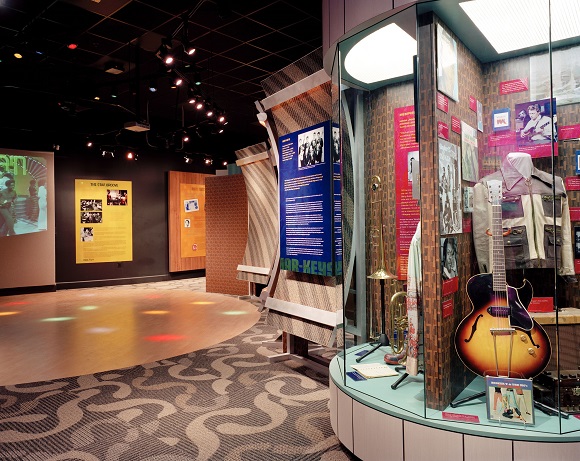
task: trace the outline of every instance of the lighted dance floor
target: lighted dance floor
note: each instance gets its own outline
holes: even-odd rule
[[[66,290],[46,293],[0,297],[0,385],[25,383],[88,374],[147,363],[202,349],[227,340],[245,331],[258,321],[260,314],[253,304],[233,297],[193,290],[199,289],[205,279],[190,279],[190,281],[175,281],[123,286]]]

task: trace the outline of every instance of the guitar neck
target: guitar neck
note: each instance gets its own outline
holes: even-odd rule
[[[505,260],[503,238],[502,213],[502,207],[498,204],[494,204],[492,207],[492,221],[491,225],[492,241],[493,269],[492,273],[493,277],[493,288],[494,292],[506,290]]]

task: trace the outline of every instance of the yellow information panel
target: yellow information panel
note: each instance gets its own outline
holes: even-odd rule
[[[180,186],[180,199],[181,207],[180,211],[181,233],[181,258],[206,256],[206,235],[205,212],[205,186],[197,184],[182,184]]]
[[[132,261],[132,181],[77,179],[75,183],[75,210],[76,264]]]

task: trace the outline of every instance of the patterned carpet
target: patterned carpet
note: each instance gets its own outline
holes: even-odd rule
[[[316,460],[333,461],[357,459],[341,446],[331,428],[328,407],[328,379],[292,361],[270,364],[266,357],[280,352],[262,343],[275,340],[280,332],[264,324],[264,315],[257,324],[239,336],[210,348],[139,366],[65,379],[12,386],[0,387],[0,459],[25,461],[54,460],[110,461],[261,460]]]

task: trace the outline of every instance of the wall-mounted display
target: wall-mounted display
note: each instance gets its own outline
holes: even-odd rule
[[[455,101],[458,101],[459,97],[458,70],[457,61],[457,43],[447,31],[439,24],[437,26],[437,89],[448,96]]]
[[[132,201],[132,181],[93,179],[76,179],[75,184],[75,192],[76,264],[132,261]]]
[[[461,142],[462,174],[462,178],[467,181],[473,182],[477,182],[479,178],[478,142],[477,137],[477,130],[464,122],[461,122]]]
[[[580,102],[580,47],[576,46],[563,50],[556,50],[551,55],[551,64],[550,62],[550,54],[534,55],[530,57],[530,94],[533,100],[550,98],[550,84],[553,84],[552,94],[556,99],[556,103],[560,106]],[[552,70],[552,78],[550,81],[550,67]]]
[[[180,183],[180,199],[183,206],[180,212],[181,222],[184,223],[180,233],[180,240],[181,258],[197,257],[206,256],[206,226],[205,203],[205,185],[198,184]]]
[[[515,104],[515,110],[516,118],[515,122],[517,146],[520,152],[527,152],[533,157],[544,157],[552,155],[552,144],[554,147],[554,155],[557,155],[557,130],[556,103],[554,99],[552,106],[549,99],[544,99]]]
[[[461,166],[459,162],[459,147],[445,140],[439,139],[439,191],[440,213],[440,232],[442,235],[449,234],[460,233],[462,229],[461,210],[461,190],[460,186],[461,170]]]
[[[500,109],[496,109],[492,111],[492,129],[494,132],[501,131],[510,130],[510,108],[502,108]]]

